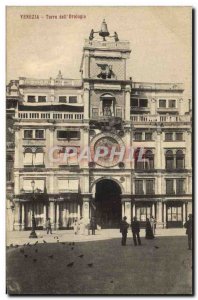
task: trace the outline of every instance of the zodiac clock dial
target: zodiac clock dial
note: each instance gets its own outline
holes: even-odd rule
[[[119,160],[119,155],[116,155],[115,151],[116,152],[120,152],[120,146],[118,142],[115,138],[111,137],[107,136],[109,137],[103,137],[97,140],[94,146],[94,151],[95,157],[97,157],[97,153],[99,153],[97,160],[95,162],[99,165],[105,167],[111,167],[117,165],[117,164]]]

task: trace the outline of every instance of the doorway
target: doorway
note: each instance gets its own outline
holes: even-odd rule
[[[101,227],[102,228],[119,228],[121,219],[122,218],[121,193],[121,189],[119,185],[114,181],[109,179],[103,179],[96,184],[95,205],[96,209],[95,210],[95,216],[97,220],[97,222]]]

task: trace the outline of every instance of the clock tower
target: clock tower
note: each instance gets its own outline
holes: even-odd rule
[[[89,38],[85,40],[82,61],[80,70],[81,72],[84,85],[84,96],[85,114],[84,118],[87,119],[92,120],[111,117],[117,117],[128,122],[130,119],[130,99],[131,81],[126,79],[126,62],[129,57],[131,51],[129,41],[121,41],[118,36],[117,31],[110,35],[105,20],[103,20],[100,31],[94,31],[92,28]]]
[[[83,84],[84,118],[84,125],[87,130],[84,130],[83,143],[90,146],[91,154],[94,158],[86,167],[89,171],[89,192],[92,196],[90,202],[90,215],[94,215],[98,218],[104,220],[108,219],[112,225],[119,220],[124,207],[123,196],[129,203],[129,208],[124,211],[130,219],[131,204],[130,200],[131,190],[131,162],[123,160],[121,161],[118,154],[123,148],[127,149],[131,143],[130,120],[130,104],[131,80],[126,79],[126,63],[131,51],[129,41],[121,41],[116,31],[111,34],[104,19],[100,31],[91,30],[89,37],[85,41],[80,71],[82,76]],[[100,192],[107,190],[108,195],[105,194],[106,199],[112,199],[107,203]],[[112,196],[115,190],[118,191],[117,195]]]

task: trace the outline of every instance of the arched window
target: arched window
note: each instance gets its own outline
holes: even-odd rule
[[[147,150],[145,154],[145,169],[154,169],[154,155],[151,150]]]
[[[32,149],[30,148],[26,148],[24,152],[24,166],[32,166],[33,164],[33,156]]]
[[[184,155],[182,150],[178,150],[176,153],[176,168],[179,169],[183,169],[184,167]]]
[[[101,106],[102,106],[101,108],[102,116],[106,117],[110,117],[115,115],[115,107],[114,107],[115,105],[114,100],[115,102],[115,97],[113,95],[109,94],[103,94],[100,99],[101,99]]]
[[[170,169],[169,170],[174,168],[174,156],[172,150],[167,150],[165,155],[166,163],[166,169]]]

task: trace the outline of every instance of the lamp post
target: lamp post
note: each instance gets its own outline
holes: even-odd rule
[[[37,238],[37,236],[35,230],[36,225],[35,220],[34,204],[35,200],[35,194],[34,192],[35,182],[33,179],[31,183],[33,196],[32,207],[32,228],[29,238]]]

